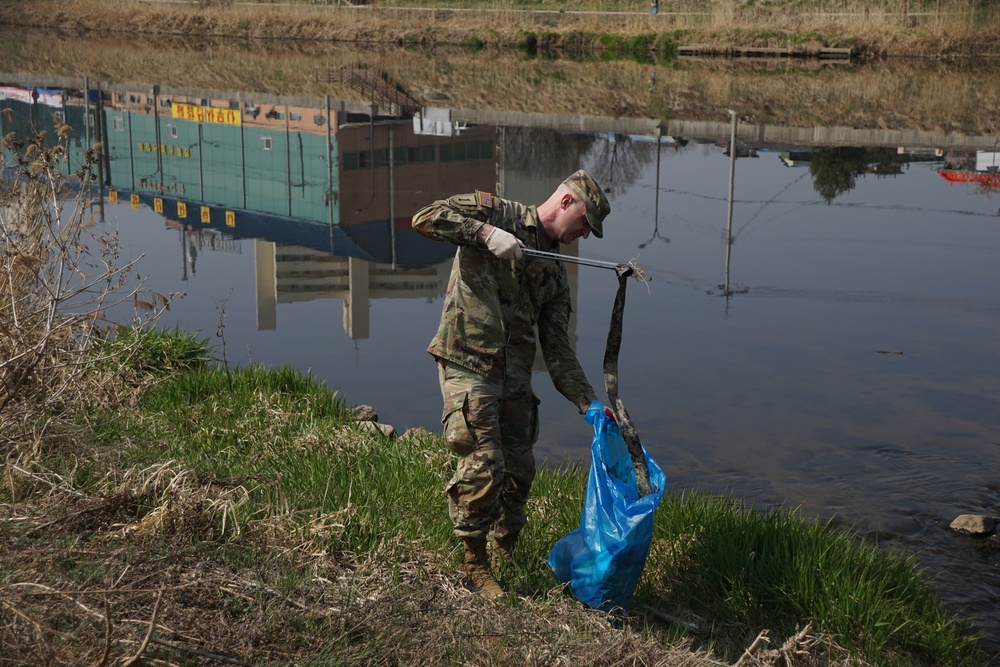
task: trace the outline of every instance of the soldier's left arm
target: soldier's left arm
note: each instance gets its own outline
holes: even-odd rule
[[[542,307],[537,324],[540,344],[547,369],[556,389],[584,413],[591,402],[597,398],[581,366],[570,342],[568,332],[571,309],[568,294],[566,298],[549,302]]]
[[[492,221],[492,199],[487,193],[478,193],[456,195],[444,200],[439,200],[417,211],[412,218],[412,226],[418,233],[437,241],[447,241],[457,245],[481,245],[485,236],[482,232],[489,232],[491,228],[483,230],[485,223]]]

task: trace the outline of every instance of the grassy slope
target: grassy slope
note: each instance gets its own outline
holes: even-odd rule
[[[439,436],[421,431],[393,441],[351,422],[345,400],[293,370],[246,369],[230,373],[218,369],[183,372],[149,393],[137,409],[102,415],[93,423],[100,440],[47,441],[48,456],[8,458],[2,492],[4,560],[0,572],[0,639],[12,664],[85,658],[91,664],[136,654],[176,661],[191,649],[244,660],[302,664],[386,663],[391,664],[551,664],[561,658],[575,664],[615,664],[622,660],[667,665],[706,665],[735,662],[762,630],[787,643],[782,651],[756,652],[761,666],[828,652],[837,664],[978,665],[969,630],[946,613],[910,562],[791,513],[754,511],[725,498],[669,493],[657,514],[654,540],[630,619],[618,630],[564,596],[544,561],[555,539],[578,525],[585,471],[543,469],[536,484],[519,568],[501,571],[502,584],[518,597],[493,606],[466,592],[440,491],[454,465]],[[170,348],[196,354],[191,345],[157,345],[160,365]],[[157,641],[140,650],[142,639],[151,626]]]

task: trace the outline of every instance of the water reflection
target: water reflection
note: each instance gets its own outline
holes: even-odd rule
[[[15,112],[0,130],[22,134],[33,128],[55,134],[57,122],[74,128],[67,170],[74,170],[89,143],[101,140],[104,175],[100,185],[138,195],[153,195],[157,213],[167,204],[178,221],[188,221],[190,202],[200,205],[189,216],[204,225],[224,223],[230,230],[253,228],[251,236],[284,224],[282,218],[337,227],[384,223],[392,240],[408,226],[409,212],[426,202],[427,197],[480,188],[509,194],[508,174],[518,173],[520,189],[540,179],[550,179],[578,164],[582,155],[591,154],[594,174],[611,194],[628,189],[652,161],[657,164],[657,198],[661,147],[666,143],[680,151],[690,140],[666,131],[676,127],[703,130],[694,140],[719,146],[732,161],[776,150],[787,167],[808,165],[814,188],[828,204],[854,189],[858,176],[895,176],[916,161],[941,163],[940,175],[951,183],[973,183],[984,192],[1000,188],[998,139],[926,133],[853,131],[846,128],[798,128],[758,126],[733,120],[731,137],[727,123],[621,121],[649,132],[597,132],[602,119],[575,119],[569,124],[594,127],[590,129],[547,131],[528,126],[468,122],[457,118],[498,117],[522,124],[537,117],[514,114],[494,114],[423,107],[411,117],[398,118],[413,105],[363,105],[325,100],[325,107],[269,96],[201,92],[199,97],[151,86],[149,90],[104,90],[97,84],[87,90],[11,85],[0,87],[0,107]],[[422,256],[411,240],[407,244],[418,256],[369,258],[406,265],[439,260]],[[809,147],[779,142],[810,135],[817,140]],[[842,144],[849,139],[879,138],[860,147]],[[958,148],[927,150],[935,141]],[[925,142],[913,147],[900,144],[906,138]],[[752,147],[745,138],[755,135],[761,139]],[[378,235],[374,226],[359,235]],[[433,253],[433,241],[422,251]]]
[[[411,117],[388,105],[230,93],[165,90],[35,88],[23,83],[0,88],[1,133],[42,128],[55,135],[54,113],[74,127],[69,166],[74,169],[90,139],[103,140],[107,214],[150,260],[142,265],[175,292],[177,281],[192,291],[171,314],[190,327],[215,331],[218,299],[228,297],[230,349],[252,350],[253,361],[294,364],[342,388],[352,401],[372,403],[396,427],[435,426],[440,409],[435,374],[424,349],[436,325],[454,248],[413,234],[409,216],[427,201],[479,188],[528,202],[540,202],[565,175],[583,164],[606,181],[613,207],[607,238],[584,246],[596,259],[623,262],[635,257],[653,279],[649,292],[631,288],[620,367],[624,399],[646,442],[676,488],[726,489],[759,504],[789,503],[901,544],[931,569],[950,598],[996,634],[997,560],[956,541],[944,528],[954,515],[996,507],[1000,401],[996,386],[1000,308],[995,291],[1000,255],[996,138],[824,128],[764,127],[748,122],[667,122],[426,109]],[[577,321],[574,340],[592,381],[598,382],[615,281],[570,267]],[[579,417],[543,381],[535,383],[544,404],[542,456],[579,458],[586,449]]]

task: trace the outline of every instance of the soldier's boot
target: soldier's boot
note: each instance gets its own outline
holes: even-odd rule
[[[506,567],[516,567],[517,563],[514,559],[514,550],[518,540],[519,533],[514,533],[499,537],[493,536],[493,546],[491,562],[493,569],[496,571]]]
[[[492,576],[487,554],[485,537],[479,538],[463,538],[465,550],[465,569],[472,582],[473,591],[488,599],[496,599],[505,595],[503,590]]]

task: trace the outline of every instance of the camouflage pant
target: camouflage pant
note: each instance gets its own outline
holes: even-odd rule
[[[524,508],[535,474],[535,462],[532,448],[538,437],[538,401],[531,390],[530,379],[513,387],[490,382],[478,374],[452,363],[439,360],[439,376],[444,404],[442,421],[447,445],[459,456],[455,473],[446,487],[450,515],[456,535],[460,537],[481,537],[492,531],[497,538],[519,532],[527,522]]]

